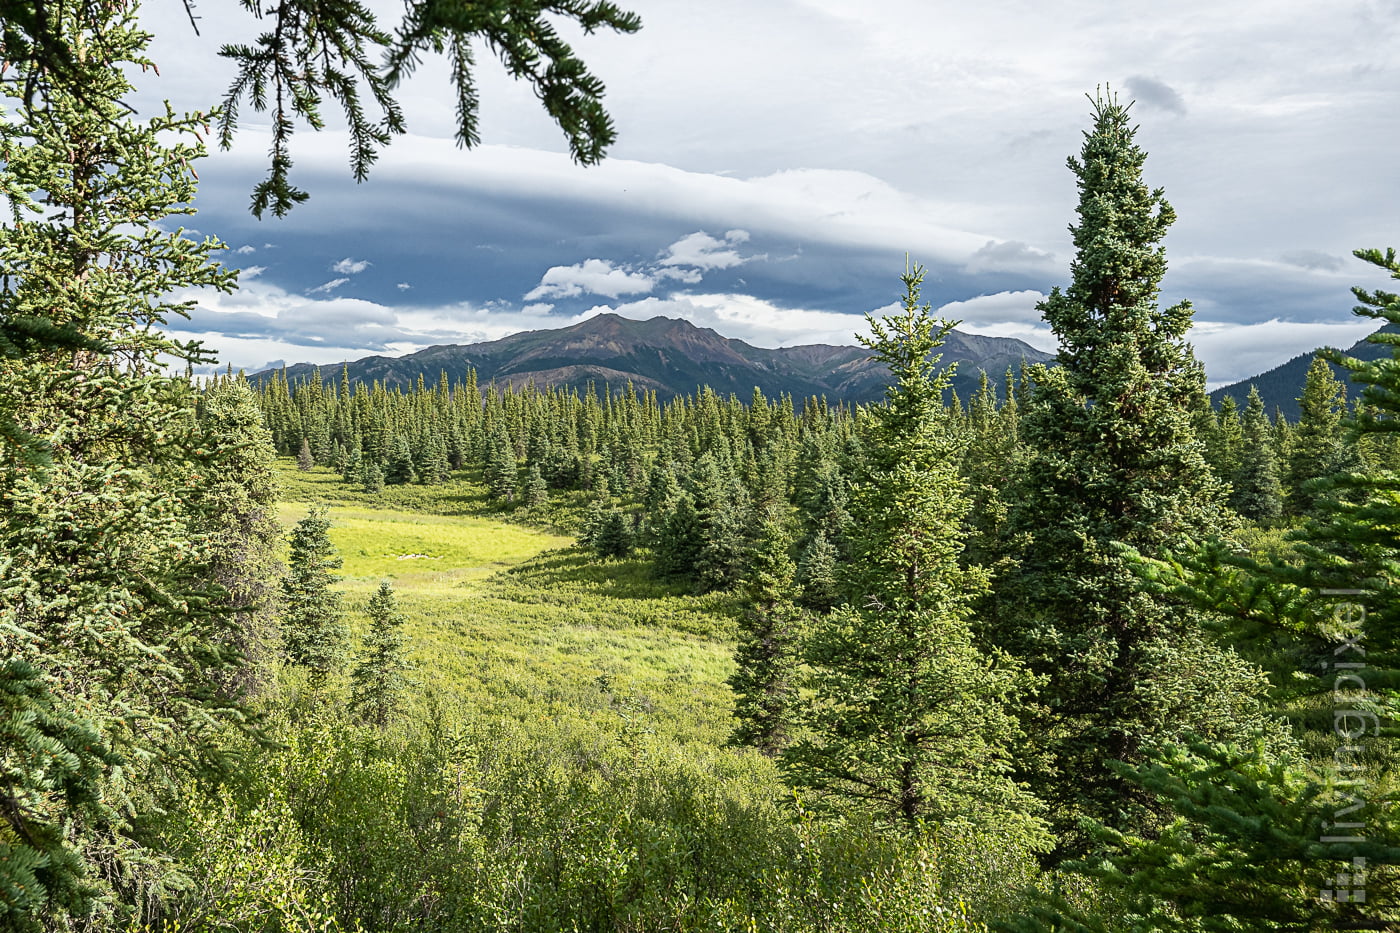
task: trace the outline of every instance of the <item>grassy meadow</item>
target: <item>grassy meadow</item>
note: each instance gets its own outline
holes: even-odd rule
[[[724,593],[696,596],[652,579],[642,560],[597,561],[555,530],[576,519],[576,504],[561,502],[545,520],[489,507],[480,486],[461,478],[439,486],[392,487],[372,498],[328,471],[301,472],[283,461],[281,518],[290,527],[316,503],[328,504],[332,539],[344,559],[341,588],[355,640],[366,630],[365,602],[382,579],[391,581],[406,619],[415,684],[397,722],[385,731],[354,724],[344,712],[342,683],[315,697],[291,670],[267,713],[279,743],[218,794],[186,800],[187,828],[170,841],[201,880],[188,898],[182,929],[521,931],[632,930],[871,931],[975,931],[1010,906],[1016,890],[1034,877],[1033,859],[1013,841],[948,830],[913,844],[860,820],[818,821],[787,791],[772,762],[751,750],[728,748],[735,597]]]
[[[640,560],[615,561],[600,565],[561,534],[506,521],[488,508],[483,490],[464,479],[439,486],[387,487],[382,508],[330,471],[299,472],[287,461],[282,472],[281,518],[289,529],[316,502],[330,506],[331,539],[344,561],[342,587],[353,631],[363,631],[365,603],[382,579],[392,583],[406,619],[416,680],[415,701],[468,707],[477,716],[565,726],[579,717],[595,721],[600,712],[618,709],[642,728],[661,731],[674,740],[718,746],[728,732],[730,696],[724,682],[732,666],[732,598],[726,594],[691,596],[650,580]]]

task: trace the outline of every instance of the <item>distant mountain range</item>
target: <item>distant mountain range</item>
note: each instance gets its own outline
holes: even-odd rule
[[[1233,396],[1241,410],[1246,403],[1251,384],[1257,387],[1265,406],[1265,410],[1272,418],[1276,409],[1291,421],[1296,421],[1299,416],[1298,398],[1302,393],[1307,371],[1321,348],[1297,356],[1280,365],[1261,374],[1215,390],[1210,395],[1212,402],[1217,405],[1227,396]],[[1390,355],[1389,348],[1370,343],[1364,338],[1344,351],[1349,356],[1364,360],[1376,360]],[[1349,373],[1340,367],[1330,364],[1336,378],[1346,385],[1349,400],[1357,396],[1361,387],[1349,382]],[[1379,329],[1400,334],[1400,328],[1388,324]]]
[[[884,365],[871,361],[867,349],[855,346],[810,345],[776,349],[758,348],[679,319],[660,317],[638,322],[608,312],[560,329],[531,331],[477,344],[435,346],[398,358],[375,356],[344,364],[353,383],[412,387],[420,376],[432,384],[445,372],[451,381],[465,380],[470,369],[475,369],[480,384],[585,387],[590,381],[599,388],[624,386],[629,380],[639,391],[652,390],[664,401],[706,385],[723,394],[734,393],[746,400],[756,386],[770,399],[786,392],[797,399],[824,395],[829,401],[868,402],[881,398],[889,375]],[[941,351],[944,363],[959,363],[953,386],[964,400],[974,391],[983,370],[999,385],[1008,368],[1018,369],[1025,363],[1048,362],[1055,357],[1017,339],[972,335],[955,331],[950,332]],[[318,366],[303,363],[285,368],[290,380],[314,379]],[[339,381],[342,366],[319,366],[323,382]],[[276,370],[265,370],[249,377],[266,382]]]

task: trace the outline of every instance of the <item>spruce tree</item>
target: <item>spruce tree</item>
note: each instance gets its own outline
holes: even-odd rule
[[[532,463],[529,469],[524,490],[524,498],[527,508],[537,509],[547,504],[549,500],[549,487],[544,479],[538,464]]]
[[[619,509],[610,509],[603,513],[590,537],[591,545],[598,556],[604,558],[623,558],[630,554],[634,545],[635,537],[631,522],[625,512]]]
[[[298,469],[302,471],[310,471],[315,465],[316,461],[312,453],[311,445],[307,439],[303,437],[296,457]]]
[[[47,27],[63,49],[83,51],[70,59],[69,81],[50,85],[17,48],[13,31],[0,29],[0,59],[9,63],[0,93],[12,108],[0,122],[0,185],[8,216],[0,231],[0,448],[0,651],[5,711],[0,716],[0,844],[12,853],[0,862],[0,890],[16,882],[9,871],[36,868],[23,900],[1,895],[6,926],[78,927],[90,917],[84,889],[109,905],[118,882],[134,897],[152,896],[171,868],[148,851],[156,794],[179,774],[210,773],[221,749],[250,719],[223,687],[237,676],[236,623],[210,570],[215,557],[207,530],[212,504],[199,496],[217,465],[195,420],[196,395],[173,363],[204,364],[208,354],[168,336],[163,325],[194,307],[185,297],[203,288],[230,291],[236,276],[216,262],[217,239],[191,239],[180,227],[181,217],[192,213],[196,184],[191,166],[205,153],[195,140],[206,117],[158,107],[144,120],[129,105],[132,78],[151,67],[132,3],[50,4]]]
[[[722,463],[713,453],[707,453],[697,460],[692,475],[688,478],[687,487],[694,503],[698,523],[697,536],[699,545],[692,569],[693,578],[700,592],[729,588],[738,581],[748,543],[748,523],[751,518],[751,507],[748,497],[727,463]]]
[[[210,577],[225,591],[220,601],[231,615],[230,641],[244,660],[229,686],[244,697],[270,686],[279,652],[277,616],[283,567],[279,555],[283,534],[277,515],[277,483],[273,472],[275,455],[270,432],[265,427],[252,390],[242,378],[222,381],[204,394],[201,423],[213,458],[207,479],[200,487],[196,498],[207,518],[196,524],[211,544]]]
[[[489,438],[485,461],[485,481],[492,497],[509,503],[515,499],[518,472],[516,456],[508,433],[503,423],[498,423],[497,428]]]
[[[655,567],[659,575],[666,577],[692,578],[704,544],[703,537],[704,531],[690,495],[682,492],[665,515],[656,533],[653,549]]]
[[[799,601],[803,606],[819,612],[828,612],[841,602],[837,579],[839,554],[835,548],[820,529],[803,550],[799,558],[796,580],[800,586]]]
[[[1093,842],[1079,828],[1085,816],[1119,829],[1149,828],[1163,811],[1157,801],[1110,766],[1113,760],[1140,765],[1148,748],[1189,735],[1233,737],[1257,724],[1249,666],[1214,644],[1199,615],[1150,590],[1139,580],[1129,548],[1154,556],[1227,529],[1223,490],[1204,460],[1191,415],[1203,394],[1204,374],[1185,339],[1193,316],[1188,302],[1161,309],[1156,301],[1167,262],[1160,241],[1176,216],[1160,190],[1150,190],[1141,179],[1146,153],[1134,143],[1135,128],[1117,99],[1098,97],[1080,157],[1068,160],[1079,186],[1078,223],[1070,228],[1076,249],[1068,289],[1056,288],[1038,307],[1060,341],[1059,366],[1029,369],[1030,394],[1020,422],[1027,458],[1008,494],[1007,543],[1015,565],[1000,575],[986,637],[1020,656],[1045,682],[1038,707],[1024,713],[1036,745],[1021,758],[1021,774],[1050,805],[1059,844],[1052,861],[1081,852]]]
[[[1346,388],[1334,375],[1331,367],[1323,356],[1317,356],[1309,368],[1299,403],[1299,420],[1293,433],[1287,460],[1287,511],[1293,515],[1304,515],[1311,511],[1315,502],[1315,493],[1307,484],[1312,480],[1332,475],[1343,466],[1344,454],[1341,430],[1342,415],[1345,410]]]
[[[1230,505],[1246,518],[1257,523],[1268,525],[1278,521],[1282,513],[1283,493],[1277,462],[1261,397],[1255,387],[1251,387],[1242,422],[1242,451],[1241,462],[1233,477]]]
[[[370,620],[370,628],[363,642],[361,655],[351,675],[351,691],[350,708],[361,720],[381,728],[385,727],[401,702],[403,694],[409,682],[406,673],[411,667],[404,655],[407,639],[402,630],[404,618],[398,607],[393,589],[389,581],[381,581],[378,589],[369,601],[366,610]]]
[[[795,567],[789,554],[790,539],[780,522],[770,519],[763,524],[758,543],[751,551],[741,589],[743,608],[738,625],[738,640],[735,653],[735,671],[727,681],[734,693],[736,725],[728,742],[733,745],[753,747],[769,757],[777,755],[788,742],[795,713],[798,640],[801,633],[801,612],[793,602],[796,595]]]
[[[998,927],[1016,933],[1292,933],[1298,931],[1389,930],[1400,915],[1384,893],[1389,885],[1383,873],[1400,860],[1393,817],[1372,822],[1363,840],[1338,846],[1324,840],[1346,834],[1333,827],[1335,808],[1328,806],[1329,789],[1316,781],[1302,761],[1276,758],[1259,746],[1249,749],[1200,742],[1160,750],[1138,768],[1122,768],[1125,777],[1171,805],[1171,823],[1150,836],[1095,826],[1102,857],[1071,866],[1095,882],[1100,897],[1090,906],[1050,893],[1036,893],[1026,914]]]
[[[307,669],[309,685],[318,692],[333,675],[343,668],[350,635],[342,614],[340,593],[333,588],[339,578],[332,572],[342,566],[342,561],[327,534],[331,524],[324,505],[312,508],[289,535],[290,546],[287,575],[283,583],[284,599],[283,634],[284,648],[288,662]]]
[[[903,311],[881,320],[870,318],[872,356],[889,366],[892,379],[883,404],[872,408],[866,430],[866,461],[852,492],[852,558],[842,577],[849,605],[819,621],[805,648],[810,669],[802,717],[803,735],[782,754],[783,775],[812,806],[860,810],[913,829],[925,823],[972,825],[1035,837],[1037,821],[1028,814],[1034,805],[1009,778],[1009,746],[1017,731],[1009,709],[1028,685],[1018,669],[992,661],[974,646],[970,622],[972,602],[987,586],[984,572],[960,564],[969,499],[957,469],[963,451],[940,399],[951,375],[932,354],[952,325],[938,325],[918,298],[922,269],[904,274],[905,293]]]
[[[1400,880],[1400,823],[1391,804],[1400,759],[1396,714],[1400,677],[1400,476],[1383,466],[1314,478],[1307,489],[1313,506],[1278,554],[1248,555],[1216,543],[1185,559],[1156,564],[1157,582],[1231,620],[1241,644],[1263,646],[1259,654],[1273,663],[1274,696],[1294,711],[1293,724],[1301,746],[1317,755],[1305,768],[1257,767],[1197,775],[1174,766],[1138,776],[1145,785],[1174,779],[1162,795],[1176,801],[1182,830],[1151,846],[1130,838],[1109,852],[1113,864],[1146,877],[1129,892],[1155,894],[1180,913],[1184,903],[1205,929],[1315,930],[1393,929],[1400,919],[1392,894]],[[1390,355],[1365,361],[1328,350],[1322,358],[1351,372],[1365,403],[1340,425],[1350,442],[1400,431],[1400,295],[1356,289],[1357,313],[1392,325],[1367,338]],[[1319,370],[1314,380],[1313,426],[1326,425],[1337,390]],[[1355,255],[1400,279],[1396,253],[1368,250]],[[1329,431],[1305,433],[1303,440],[1326,452]],[[1189,884],[1181,869],[1196,869],[1200,877]]]
[[[121,765],[123,760],[112,753],[94,727],[52,693],[39,669],[18,658],[0,662],[0,807],[0,826],[7,830],[0,835],[0,927],[25,933],[42,931],[41,917],[54,919],[63,914],[84,916],[99,891],[72,842],[83,822],[120,822],[120,817],[106,801],[101,789],[108,770]]]
[[[419,478],[413,461],[412,450],[406,437],[398,433],[392,440],[383,472],[384,481],[389,484],[398,485],[415,483]]]
[[[1233,396],[1227,396],[1222,400],[1219,410],[1214,415],[1217,426],[1214,443],[1207,445],[1205,453],[1208,464],[1220,480],[1228,483],[1239,468],[1243,452],[1244,437],[1238,406]]]
[[[385,473],[378,463],[365,458],[361,464],[358,476],[358,481],[365,492],[372,494],[378,494],[383,492],[385,485]]]

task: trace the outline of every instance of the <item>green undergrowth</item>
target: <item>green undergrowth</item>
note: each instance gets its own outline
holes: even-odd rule
[[[967,933],[1008,908],[1015,891],[1034,876],[1034,860],[1011,840],[943,831],[912,840],[866,823],[809,819],[767,757],[725,745],[732,725],[730,692],[736,600],[732,594],[690,595],[682,585],[654,580],[644,560],[599,561],[562,537],[481,504],[469,481],[393,490],[375,499],[324,471],[284,471],[282,518],[290,527],[313,502],[330,505],[331,539],[344,559],[341,584],[353,633],[366,631],[364,604],[382,579],[392,582],[406,621],[415,686],[396,720],[384,731],[356,724],[345,713],[343,678],[313,694],[295,669],[284,671],[279,692],[265,705],[281,747],[249,753],[244,769],[212,795],[202,788],[171,804],[168,840],[196,879],[172,911],[131,928],[203,931],[519,931],[922,931]]]

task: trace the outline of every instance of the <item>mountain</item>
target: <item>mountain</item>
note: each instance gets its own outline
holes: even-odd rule
[[[758,348],[679,319],[660,317],[638,322],[608,312],[564,328],[526,332],[478,344],[434,346],[399,358],[374,356],[345,364],[352,382],[412,387],[420,376],[432,384],[445,372],[450,381],[465,380],[469,369],[475,369],[480,384],[584,387],[588,382],[620,388],[629,381],[639,390],[654,390],[663,401],[708,386],[723,394],[734,393],[746,400],[756,386],[769,398],[788,392],[796,399],[825,395],[830,401],[867,402],[881,398],[888,374],[882,365],[869,360],[867,349],[855,346],[808,345],[776,349]],[[975,388],[983,369],[999,384],[1007,369],[1050,360],[1054,357],[1017,339],[980,336],[951,331],[942,349],[944,363],[959,362],[954,388],[965,400]],[[302,363],[285,368],[289,380],[313,379],[319,367]],[[340,365],[320,367],[321,378],[328,383],[340,379]],[[270,379],[273,369],[251,375],[254,381]]]
[[[1211,402],[1217,406],[1227,396],[1233,396],[1241,410],[1245,406],[1251,384],[1257,387],[1265,406],[1265,411],[1272,417],[1277,407],[1290,421],[1296,422],[1299,416],[1298,398],[1302,393],[1307,371],[1321,348],[1297,356],[1280,365],[1257,376],[1217,389],[1210,393]],[[1348,356],[1370,361],[1390,356],[1389,347],[1370,343],[1364,338],[1344,351]],[[1330,364],[1336,378],[1346,385],[1349,401],[1359,395],[1360,387],[1349,382],[1349,373],[1337,365]],[[1388,324],[1379,329],[1391,333],[1400,333],[1400,326]]]

